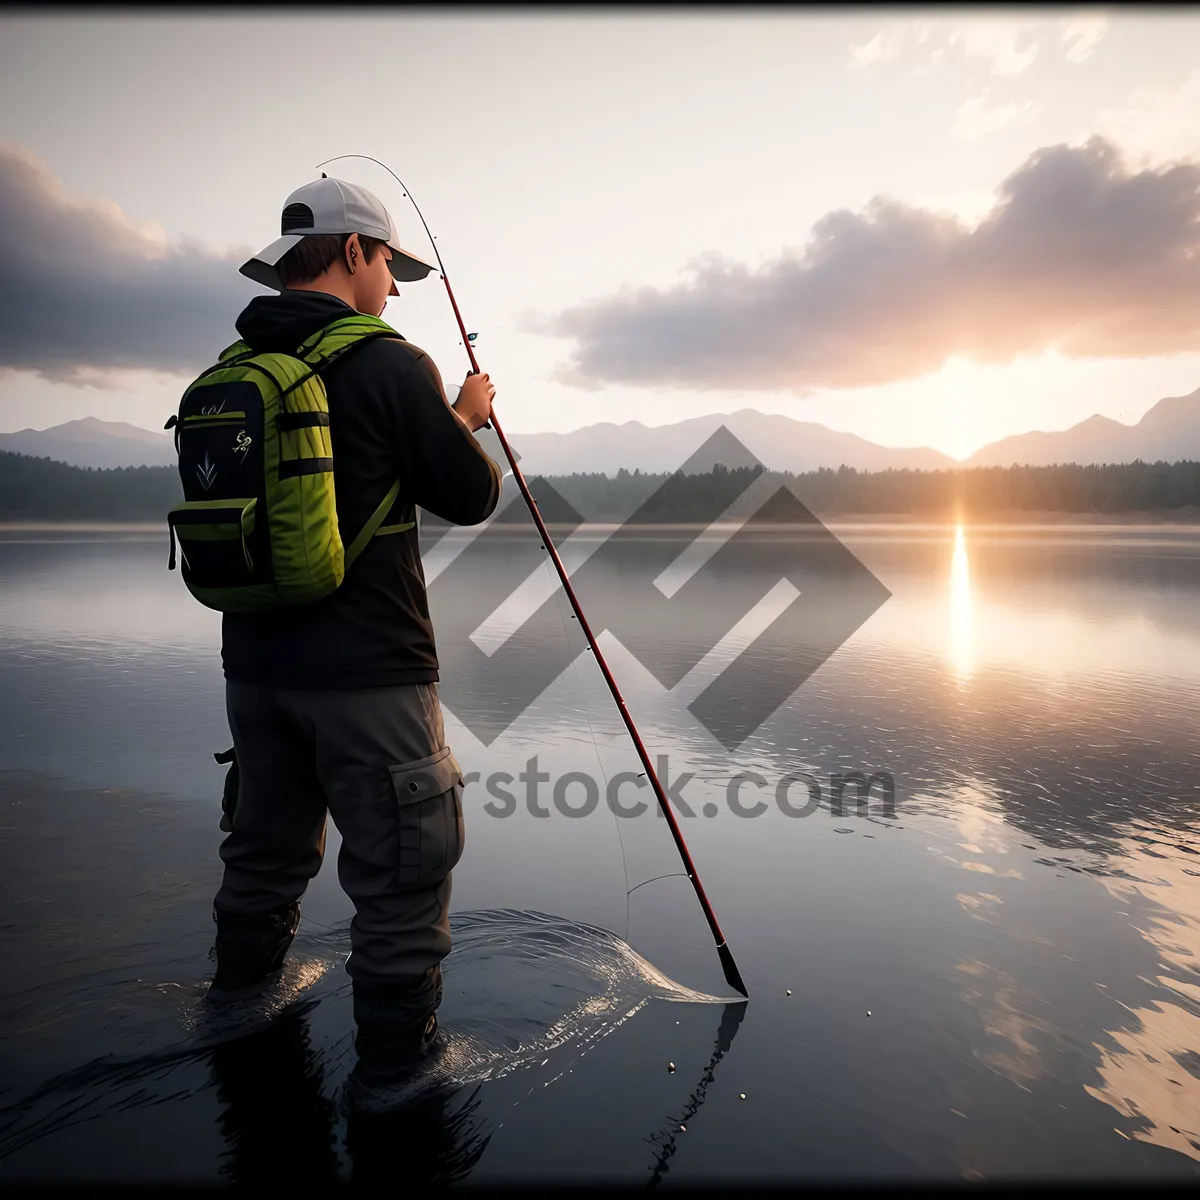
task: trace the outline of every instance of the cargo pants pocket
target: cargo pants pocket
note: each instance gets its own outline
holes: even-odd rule
[[[461,858],[465,844],[465,828],[462,806],[463,779],[460,767],[448,745],[428,757],[405,764],[389,766],[398,815],[397,885],[406,889],[441,883]]]

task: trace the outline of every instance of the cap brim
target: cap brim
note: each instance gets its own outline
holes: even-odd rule
[[[288,234],[280,237],[242,265],[238,270],[241,274],[254,281],[279,291],[284,290],[275,266],[283,256],[307,236],[300,234]]]
[[[241,274],[254,281],[279,291],[284,290],[275,266],[284,255],[309,234],[288,234],[280,237],[250,259],[239,268]],[[413,282],[426,278],[436,267],[389,241],[387,244],[392,251],[392,257],[387,264],[394,281]],[[390,295],[399,295],[394,283]]]
[[[388,265],[394,279],[403,282],[414,282],[425,278],[435,269],[433,265],[400,248],[390,240],[387,244],[393,253]]]

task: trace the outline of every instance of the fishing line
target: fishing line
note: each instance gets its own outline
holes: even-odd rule
[[[679,877],[686,877],[684,872],[671,872],[645,880],[631,888],[627,893],[627,899],[631,893],[639,888],[651,883],[665,879]]]
[[[583,683],[578,670],[578,655],[574,651],[566,622],[562,612],[560,590],[556,588],[553,593],[573,671],[582,701],[590,735],[596,755],[598,765],[605,784],[606,808],[609,782],[598,743],[590,717],[590,708],[586,688]],[[629,909],[628,898],[630,893],[627,863],[619,821],[616,814],[611,813],[616,829],[626,891],[626,917],[624,940],[628,945],[629,937]],[[549,563],[543,560],[543,567],[549,567]]]

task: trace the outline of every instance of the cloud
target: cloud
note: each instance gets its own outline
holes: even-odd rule
[[[956,122],[952,130],[954,136],[965,139],[975,139],[995,133],[1023,117],[1028,118],[1036,112],[1032,102],[1018,103],[1014,101],[996,102],[992,100],[990,90],[986,89],[980,95],[969,97],[959,108],[956,115]]]
[[[571,360],[558,379],[584,388],[616,383],[696,389],[787,390],[873,386],[923,376],[957,355],[992,364],[1053,350],[1072,357],[1147,356],[1193,350],[1200,342],[1200,163],[1131,171],[1111,143],[1095,137],[1082,146],[1059,145],[1038,150],[1000,184],[992,210],[972,229],[952,216],[877,197],[862,214],[834,210],[817,222],[806,245],[756,269],[717,255],[695,260],[688,279],[668,289],[628,287],[612,296],[570,308],[542,324],[538,331],[575,339]]]
[[[953,19],[920,19],[887,23],[866,42],[850,47],[852,63],[862,69],[880,62],[908,59],[917,73],[923,73],[946,59],[948,51],[958,51],[964,60],[982,62],[993,76],[1016,76],[1025,72],[1037,58],[1041,46],[1056,31],[1065,60],[1075,65],[1084,62],[1107,33],[1108,21],[1103,15],[1080,13],[1056,20],[1042,17],[973,17]]]
[[[893,29],[878,31],[868,42],[852,47],[852,57],[859,66],[867,67],[876,62],[890,60],[898,57],[903,47],[903,38]]]
[[[1040,22],[984,18],[952,24],[946,28],[947,45],[961,47],[965,57],[979,59],[989,64],[991,75],[1020,75],[1032,64],[1038,53],[1039,43],[1035,33],[1039,31]]]
[[[1063,21],[1061,27],[1061,42],[1065,48],[1065,55],[1068,61],[1075,64],[1084,62],[1108,32],[1108,19],[1103,16],[1078,14]]]
[[[1159,85],[1139,89],[1133,92],[1124,106],[1102,112],[1098,122],[1101,131],[1132,151],[1160,160],[1200,155],[1200,70],[1196,70],[1178,88]]]
[[[172,246],[160,226],[137,226],[110,200],[69,198],[45,161],[20,145],[0,145],[0,369],[30,371],[54,381],[93,384],[112,368],[141,368],[184,373],[204,368],[237,336],[232,324],[241,308],[259,289],[236,273],[250,251],[223,256],[187,239]]]
[[[968,229],[975,229],[996,205],[996,194],[994,190],[981,190],[926,193],[920,200],[920,206],[934,213],[950,214]]]

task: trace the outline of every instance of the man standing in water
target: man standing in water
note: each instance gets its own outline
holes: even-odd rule
[[[448,910],[453,870],[464,843],[460,768],[445,741],[437,684],[440,677],[415,526],[388,533],[389,516],[333,594],[313,604],[268,614],[224,614],[222,653],[238,783],[230,830],[220,849],[225,875],[214,902],[217,970],[208,998],[215,1003],[251,994],[279,971],[298,927],[301,896],[322,865],[328,814],[343,835],[338,878],[355,906],[347,971],[352,978],[357,1057],[350,1096],[402,1074],[436,1046],[442,960],[450,949]],[[488,422],[494,390],[487,375],[469,373],[452,407],[431,358],[399,335],[363,342],[322,372],[328,398],[338,524],[353,537],[399,477],[398,514],[418,506],[456,525],[478,525],[496,509],[503,473],[472,435]],[[347,182],[323,177],[287,197],[280,237],[240,270],[280,294],[253,299],[235,322],[238,333],[254,352],[291,352],[329,323],[357,312],[380,316],[398,281],[423,279],[433,267],[400,248],[391,217],[373,194]]]

